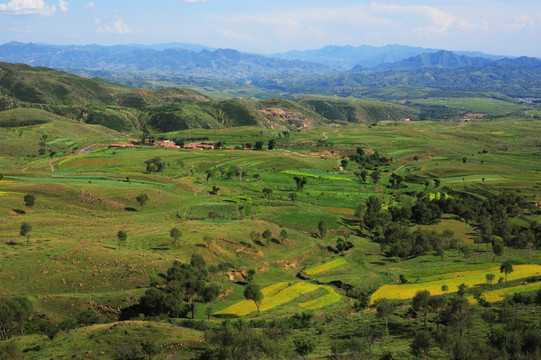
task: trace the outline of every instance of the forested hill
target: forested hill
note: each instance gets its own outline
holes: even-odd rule
[[[253,126],[268,127],[283,130],[302,130],[333,123],[341,124],[397,120],[404,116],[416,116],[418,111],[410,107],[374,101],[342,101],[312,98],[297,101],[280,99],[273,99],[261,101],[248,99],[213,100],[204,95],[188,89],[166,88],[157,90],[128,88],[97,79],[88,79],[42,67],[32,67],[20,64],[0,63],[0,111],[21,108],[38,108],[63,117],[82,122],[102,125],[119,131],[146,130],[161,132],[177,131],[192,128],[223,128],[239,126]]]

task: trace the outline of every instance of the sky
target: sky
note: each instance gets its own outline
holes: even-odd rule
[[[500,55],[541,57],[541,0],[396,0],[384,1],[326,0],[93,0],[0,0],[0,44],[12,41],[45,43],[61,45],[74,44],[78,45],[93,44],[109,45],[134,43],[149,44],[176,42],[199,44],[216,48],[232,48],[242,51],[265,54],[297,50],[316,49],[327,45],[378,46],[396,44],[450,50],[479,51]]]

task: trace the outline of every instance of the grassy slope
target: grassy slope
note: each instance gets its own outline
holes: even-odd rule
[[[186,137],[209,136],[212,141],[225,140],[228,145],[275,137],[281,147],[289,143],[289,148],[267,152],[219,150],[196,152],[150,148],[128,149],[101,149],[67,158],[57,157],[55,172],[50,172],[49,157],[2,157],[4,179],[1,183],[0,231],[3,235],[0,251],[1,282],[4,294],[29,296],[39,312],[56,321],[69,317],[86,308],[94,308],[104,317],[114,318],[121,307],[134,303],[148,285],[150,277],[166,270],[174,260],[187,261],[192,253],[200,253],[211,265],[226,260],[238,269],[255,268],[257,282],[264,286],[297,280],[294,275],[306,266],[317,266],[329,262],[331,254],[326,250],[346,228],[354,229],[350,222],[354,208],[371,194],[380,193],[387,205],[393,201],[385,185],[389,180],[384,177],[381,184],[360,184],[354,180],[353,165],[344,172],[338,169],[341,154],[352,153],[357,146],[368,147],[393,156],[395,160],[384,172],[393,171],[403,164],[412,173],[438,175],[445,185],[468,191],[490,191],[517,188],[539,200],[539,162],[535,154],[540,122],[513,119],[485,123],[419,123],[383,124],[373,127],[361,125],[338,128],[323,128],[291,135],[289,141],[278,137],[278,131],[251,128],[228,129],[217,132],[194,129],[177,134]],[[363,287],[397,283],[398,274],[404,273],[409,280],[433,274],[436,265],[442,274],[486,268],[493,255],[482,247],[468,259],[449,251],[443,262],[433,254],[395,264],[379,254],[379,246],[361,237],[351,236],[350,241],[356,246],[346,253],[344,265],[323,267],[310,277],[324,283],[337,280]],[[89,127],[53,118],[49,123],[33,127],[0,130],[5,143],[23,138],[37,149],[40,134],[46,131],[51,146],[76,141],[80,148],[103,137],[118,138],[118,134],[99,127]],[[304,308],[330,304],[326,312],[344,310],[343,302],[332,302],[322,293],[299,295],[269,311],[267,316],[284,316]],[[238,219],[220,220],[191,220],[184,217],[191,209],[203,205],[212,211],[217,203],[237,204]],[[242,300],[243,286],[227,281],[224,285],[227,295],[213,306],[217,313]],[[271,241],[256,245],[249,238],[250,232],[270,229],[276,238],[282,228],[289,233],[283,245]],[[294,187],[291,171],[315,174],[294,203],[287,196]],[[144,161],[159,155],[169,165],[162,174],[144,175]],[[218,169],[240,166],[247,172],[242,181],[221,179]],[[183,233],[180,248],[172,249],[168,232],[174,226],[180,228]],[[323,241],[312,236],[320,219],[326,219],[330,232]],[[29,247],[17,232],[22,221],[33,224]],[[120,229],[128,230],[128,241],[122,250],[116,250],[115,234]],[[143,212],[134,200],[139,193],[148,193],[150,200]],[[36,194],[37,202],[33,208],[25,208],[22,198],[27,193]],[[526,251],[507,249],[504,258],[525,259]],[[334,148],[314,147],[316,141],[325,138]],[[212,196],[207,193],[213,185],[220,187],[220,195]],[[271,199],[263,198],[263,187],[273,188]],[[209,249],[204,246],[203,235],[214,237]],[[207,184],[205,172],[208,168],[217,170]],[[204,319],[204,306],[197,306],[196,317]],[[91,132],[77,132],[75,125]],[[27,214],[21,216],[13,210],[24,210]],[[481,177],[499,179],[482,182]],[[541,257],[535,256],[533,261],[539,265]],[[468,157],[467,164],[461,163],[464,156]],[[461,181],[463,176],[474,181]],[[418,185],[407,184],[410,190]],[[321,354],[329,353],[323,346]],[[478,154],[485,148],[489,153]],[[69,353],[66,347],[60,353]]]

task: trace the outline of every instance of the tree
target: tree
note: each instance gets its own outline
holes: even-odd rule
[[[466,291],[468,287],[465,283],[462,283],[458,286],[457,295],[462,298],[465,296],[466,292]]]
[[[377,184],[379,181],[380,177],[380,173],[377,171],[373,171],[370,175],[371,179],[373,180],[374,184]]]
[[[206,173],[206,181],[208,184],[209,179],[214,175],[214,171],[210,169],[207,169],[205,173]]]
[[[496,256],[502,256],[504,251],[504,244],[502,238],[497,236],[492,236],[492,248],[494,255],[492,262],[496,259]]]
[[[429,352],[432,342],[431,335],[426,331],[421,331],[416,333],[414,338],[410,345],[410,350],[411,354],[417,357],[424,355],[424,357],[429,358]]]
[[[437,330],[439,331],[440,319],[440,310],[442,310],[445,306],[447,302],[446,298],[442,295],[434,295],[436,296],[431,296],[429,300],[429,306],[431,309],[436,315]]]
[[[444,284],[441,286],[441,289],[444,294],[445,293],[448,291],[448,286]]]
[[[495,275],[491,273],[487,273],[486,276],[486,280],[489,285],[491,290],[492,290],[492,283],[495,278]]]
[[[136,197],[137,204],[138,203],[141,207],[142,211],[144,211],[144,206],[147,202],[149,198],[147,194],[141,194]]]
[[[127,233],[123,230],[119,230],[117,234],[117,238],[118,248],[120,250],[122,246],[123,246],[127,239]]]
[[[172,240],[172,244],[174,248],[177,248],[179,244],[179,240],[182,236],[182,234],[180,230],[178,228],[174,227],[170,230],[170,237]]]
[[[263,148],[264,142],[262,141],[256,141],[254,147],[255,150],[262,150]]]
[[[314,341],[310,338],[299,338],[294,340],[295,351],[302,359],[306,359],[306,356],[313,352],[315,349],[315,345]]]
[[[207,246],[207,249],[210,249],[210,245],[213,239],[213,237],[209,235],[204,235],[204,238],[203,239]]]
[[[300,192],[304,189],[303,188],[307,182],[307,178],[303,176],[302,177],[298,176],[295,176],[294,179],[296,184],[296,188],[298,192]]]
[[[505,275],[505,280],[507,284],[507,280],[508,274],[513,272],[514,271],[512,262],[508,260],[504,262],[503,262],[500,267],[500,273],[504,273]]]
[[[287,231],[284,229],[283,228],[280,232],[279,237],[280,237],[280,241],[283,242],[287,239],[288,235]]]
[[[268,141],[268,150],[273,150],[275,148],[276,144],[276,140],[272,139]]]
[[[293,192],[290,192],[288,196],[293,203],[297,198],[298,197],[297,193]]]
[[[24,222],[21,224],[20,231],[20,236],[26,236],[27,240],[27,245],[29,245],[30,233],[31,229],[32,231],[32,227],[28,222]]]
[[[384,320],[386,329],[388,332],[388,322],[390,317],[393,313],[395,308],[395,305],[389,300],[385,298],[381,298],[381,299],[376,300],[375,304],[376,310],[376,317],[381,320]]]
[[[27,194],[24,196],[24,200],[25,206],[29,207],[33,207],[35,203],[35,196],[32,194]]]
[[[342,159],[341,162],[341,166],[343,170],[346,170],[347,167],[349,163],[350,162],[346,159]]]
[[[367,170],[363,169],[360,173],[361,178],[364,183],[366,183],[366,181],[368,174],[369,174]]]
[[[263,231],[262,236],[264,239],[268,241],[272,236],[272,232],[268,229],[267,229]]]
[[[321,220],[318,224],[318,229],[319,237],[322,239],[326,237],[327,233],[327,226],[324,220]]]
[[[155,158],[145,161],[146,169],[146,173],[151,174],[149,173],[157,172],[161,172],[164,170],[165,166],[165,162],[160,159],[162,158],[158,157],[155,157]]]
[[[430,293],[428,290],[419,290],[413,298],[412,301],[412,307],[417,313],[417,311],[421,311],[423,313],[424,317],[424,327],[426,331],[426,322],[429,309]]]
[[[141,344],[141,347],[144,353],[147,355],[149,360],[152,360],[153,357],[161,352],[162,350],[161,346],[157,345],[154,341],[150,340],[143,340]]]
[[[269,188],[264,188],[262,191],[267,198],[270,198],[272,196],[273,192],[273,190]]]
[[[260,314],[260,308],[261,300],[262,302],[264,296],[262,292],[261,291],[260,286],[255,284],[248,284],[245,289],[244,292],[244,298],[247,300],[252,300],[256,306],[257,307],[258,315]]]
[[[467,157],[463,157],[462,160],[463,163],[465,164],[468,160],[468,158]]]

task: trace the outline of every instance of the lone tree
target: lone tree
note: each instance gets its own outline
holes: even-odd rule
[[[31,194],[26,194],[24,197],[25,206],[30,207],[32,207],[35,203],[35,196]]]
[[[20,235],[22,236],[26,236],[27,238],[27,245],[29,244],[30,232],[32,230],[32,226],[27,222],[23,222],[21,225],[20,230]]]
[[[504,273],[505,275],[505,281],[507,284],[507,280],[508,274],[513,272],[514,271],[513,266],[511,261],[507,260],[508,261],[503,262],[500,267],[500,273]]]
[[[123,246],[127,239],[127,233],[123,230],[119,230],[117,234],[117,238],[118,248],[120,250],[122,246]]]
[[[260,304],[264,297],[263,293],[262,293],[259,285],[253,284],[248,284],[245,289],[244,292],[244,298],[247,300],[252,300],[256,306],[257,307],[258,315],[259,317],[260,311]]]
[[[298,192],[302,191],[304,186],[307,182],[307,178],[303,176],[302,177],[298,176],[295,176],[294,179],[296,184],[296,188]]]
[[[318,228],[319,236],[321,239],[325,238],[325,237],[327,234],[327,226],[324,220],[321,220],[318,224]]]
[[[268,141],[268,148],[269,150],[273,150],[275,148],[276,144],[276,140],[272,139]]]
[[[174,227],[170,230],[170,236],[172,240],[172,244],[174,248],[177,248],[180,237],[182,237],[182,233],[181,232],[178,228]]]
[[[136,197],[137,204],[138,203],[141,207],[142,211],[144,211],[144,206],[147,202],[149,198],[147,194],[141,194]]]
[[[487,283],[491,286],[490,287],[492,291],[492,283],[495,278],[495,275],[490,273],[487,273],[486,275],[486,279]]]

